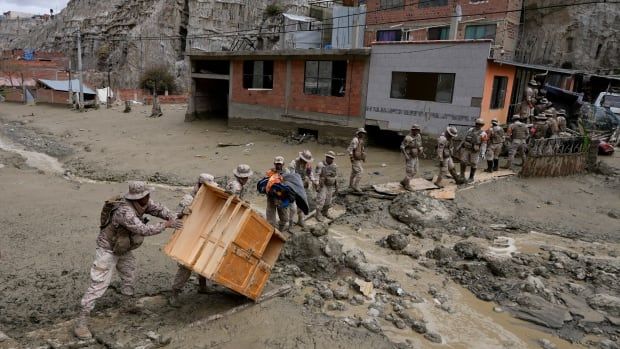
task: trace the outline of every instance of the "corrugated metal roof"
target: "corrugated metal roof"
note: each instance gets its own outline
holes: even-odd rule
[[[291,20],[302,22],[314,22],[319,21],[318,19],[301,15],[292,14],[288,13],[284,13],[283,16]]]
[[[502,60],[497,59],[493,59],[494,62],[500,64],[512,65],[513,66],[525,68],[542,71],[548,71],[565,74],[570,75],[580,73],[580,71],[576,70],[560,68],[535,64],[522,63],[518,62]]]
[[[50,88],[59,91],[69,91],[69,80],[54,80],[38,79],[38,81]],[[76,79],[71,80],[71,89],[75,92],[79,92],[79,81],[80,80]],[[96,92],[84,84],[83,83],[83,92],[86,94],[91,94],[95,96]]]

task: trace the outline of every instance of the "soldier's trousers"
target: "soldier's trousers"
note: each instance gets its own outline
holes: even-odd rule
[[[333,195],[336,189],[335,185],[331,186],[323,185],[319,190],[317,197],[317,201],[316,210],[317,214],[322,212],[323,210],[327,211],[332,206],[333,200]]]
[[[442,167],[440,162],[440,175],[441,177],[445,177],[448,173],[450,171],[455,169],[455,166],[451,156],[446,159],[444,159],[443,164],[443,166]]]
[[[500,156],[502,150],[503,144],[501,143],[498,143],[494,144],[489,144],[487,148],[486,157],[486,161],[498,160]]]
[[[176,292],[180,292],[183,288],[189,279],[191,275],[192,271],[179,263],[177,272],[173,281],[172,290]],[[206,285],[206,280],[203,276],[199,276],[199,284],[202,286]]]
[[[467,165],[474,169],[476,169],[480,156],[480,150],[476,151],[472,150],[474,149],[468,149],[464,148],[462,149],[461,150],[461,159],[460,157],[461,163],[462,163]]]
[[[136,273],[136,260],[132,252],[130,251],[122,255],[115,255],[112,251],[106,250],[97,246],[95,259],[91,268],[90,273],[91,282],[81,301],[82,313],[90,313],[95,305],[95,301],[103,295],[109,286],[115,269],[118,271],[121,281],[121,294],[131,296],[134,294],[134,285]]]
[[[278,223],[280,224],[280,228],[286,225],[288,221],[288,209],[286,208],[279,207],[275,204],[275,200],[273,198],[267,197],[266,217],[267,221],[274,227],[278,227]],[[279,223],[276,219],[276,213],[279,219]]]
[[[512,163],[514,160],[515,156],[518,152],[522,155],[521,156],[524,163],[526,159],[527,144],[525,140],[516,139],[512,141],[509,151],[509,161]]]
[[[359,188],[359,182],[360,182],[363,171],[363,166],[362,168],[363,161],[361,160],[351,160],[352,170],[351,169],[350,186],[351,186],[355,188]]]
[[[408,157],[410,158],[406,159],[405,166],[405,170],[406,174],[405,178],[406,180],[410,180],[414,178],[418,171],[418,157]]]

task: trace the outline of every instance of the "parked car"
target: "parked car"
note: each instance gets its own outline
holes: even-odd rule
[[[599,107],[609,108],[611,112],[620,117],[620,93],[605,92],[601,92],[594,102],[594,106]]]

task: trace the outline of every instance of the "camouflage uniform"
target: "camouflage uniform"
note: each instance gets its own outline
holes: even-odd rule
[[[277,226],[280,231],[283,231],[286,227],[289,220],[289,210],[286,208],[279,205],[276,198],[267,195],[266,219],[274,228],[278,224]],[[273,168],[267,172],[266,176],[270,177],[278,172]],[[280,173],[286,173],[287,171],[283,169]],[[279,220],[279,224],[276,218],[276,213]]]
[[[505,136],[504,131],[499,125],[496,125],[491,128],[487,132],[489,136],[489,143],[487,150],[486,157],[487,161],[498,160],[502,150],[503,144],[505,140]]]
[[[520,152],[523,163],[524,163],[526,159],[528,130],[527,125],[522,123],[519,119],[509,126],[508,131],[508,136],[511,140],[511,143],[509,151],[509,158],[508,163],[506,167],[509,168],[511,167],[514,160],[515,155]]]
[[[408,134],[404,139],[400,147],[402,152],[405,156],[405,169],[406,175],[402,182],[405,187],[410,187],[409,183],[411,179],[413,179],[416,174],[418,170],[418,162],[419,154],[423,152],[422,142],[422,138],[420,134],[412,135],[414,134]]]
[[[486,153],[487,136],[485,131],[481,130],[483,129],[470,128],[467,133],[461,147],[461,163],[467,165],[472,167],[470,168],[476,169],[481,153]]]
[[[547,126],[549,130],[550,134],[550,138],[557,138],[559,135],[560,131],[558,119],[558,118],[554,116],[547,119]]]
[[[527,120],[532,114],[534,109],[534,105],[536,101],[536,96],[537,90],[530,86],[526,86],[524,93],[524,100],[522,101],[519,114],[520,114],[522,120]]]
[[[338,167],[333,161],[331,165],[321,161],[316,168],[316,172],[319,179],[317,200],[316,211],[317,215],[327,215],[328,210],[332,205],[333,196],[337,189],[337,179]]]
[[[364,141],[365,140],[361,139],[356,135],[352,140],[347,150],[351,160],[351,165],[352,167],[349,186],[353,189],[357,191],[361,191],[359,185],[363,171],[363,167],[362,165],[365,160],[366,156]]]
[[[132,244],[131,249],[138,248],[142,238],[146,236],[158,235],[166,229],[164,221],[153,225],[147,225],[142,222],[142,215],[147,214],[168,220],[175,218],[175,214],[159,204],[150,200],[144,208],[136,207],[137,203],[127,201],[114,211],[109,225],[102,229],[97,239],[96,255],[90,273],[91,283],[81,301],[82,314],[89,314],[94,307],[96,299],[100,298],[105,292],[110,284],[115,268],[119,273],[121,280],[121,294],[129,296],[133,296],[136,268],[136,261],[131,250],[121,254],[114,253],[117,237],[121,231],[128,231],[132,239],[138,242]]]
[[[442,187],[442,179],[449,171],[457,183],[461,181],[459,176],[457,175],[452,157],[453,153],[453,141],[457,134],[457,130],[452,127],[448,127],[439,137],[437,141],[437,155],[439,162],[439,172],[437,179],[434,183],[438,186]]]
[[[242,185],[236,177],[228,181],[228,183],[225,188],[225,191],[230,194],[239,196],[239,198],[243,199],[245,194],[245,189],[244,185]]]
[[[560,132],[566,132],[567,126],[567,122],[565,117],[561,115],[559,115],[557,119],[558,125]]]

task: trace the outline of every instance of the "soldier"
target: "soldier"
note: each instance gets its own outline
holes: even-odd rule
[[[553,105],[553,104],[548,101],[547,98],[543,97],[535,107],[535,110],[534,115],[538,115],[542,114]]]
[[[233,170],[234,178],[229,181],[226,186],[225,190],[230,194],[239,196],[239,198],[243,199],[245,194],[245,186],[253,173],[249,165],[245,164],[240,164],[237,168]]]
[[[473,182],[479,159],[484,159],[486,155],[487,141],[487,134],[482,129],[485,121],[479,118],[475,122],[475,127],[468,130],[463,140],[459,146],[461,153],[460,174],[462,179],[465,180],[465,171],[468,165],[470,166],[470,170],[468,182]]]
[[[547,118],[549,114],[545,113],[541,113],[535,117],[535,121],[532,128],[531,132],[534,139],[539,139],[548,138],[549,129],[547,121]]]
[[[144,182],[138,181],[130,181],[129,189],[123,198],[115,198],[115,201],[107,201],[102,212],[102,221],[101,230],[97,239],[96,255],[90,271],[91,282],[81,301],[81,310],[74,327],[74,333],[77,338],[84,340],[92,338],[92,334],[88,328],[88,321],[90,313],[95,305],[95,301],[103,295],[110,284],[115,269],[117,270],[121,279],[121,294],[126,297],[123,301],[126,309],[131,310],[133,300],[136,271],[136,260],[132,251],[140,246],[145,236],[151,236],[159,234],[168,228],[180,229],[183,225],[181,221],[177,220],[175,214],[162,205],[154,202],[150,198],[150,191]],[[167,220],[154,225],[148,225],[143,222],[143,214],[155,216]]]
[[[491,172],[499,170],[499,157],[501,153],[505,139],[505,136],[503,128],[499,126],[499,123],[497,119],[492,119],[492,127],[487,131],[489,142],[490,143],[487,147],[486,159],[487,161],[487,168],[484,172]]]
[[[401,150],[405,157],[406,163],[405,169],[406,175],[400,184],[407,190],[413,190],[410,184],[410,180],[414,178],[418,170],[418,156],[423,153],[422,140],[420,133],[420,127],[414,123],[411,127],[410,134],[405,137],[400,146]]]
[[[328,151],[325,155],[325,160],[319,163],[316,168],[316,173],[318,177],[318,190],[316,210],[316,217],[317,221],[321,222],[324,220],[324,216],[330,219],[328,212],[332,205],[332,200],[334,195],[337,191],[337,165],[334,163],[335,155],[334,151]]]
[[[267,201],[266,216],[267,220],[272,226],[276,226],[276,214],[279,219],[278,228],[281,232],[286,228],[288,221],[288,217],[289,213],[287,208],[281,206],[276,198],[267,194]],[[271,178],[273,176],[280,176],[287,171],[284,169],[284,165],[285,161],[283,156],[277,156],[274,160],[274,167],[267,172],[266,176]]]
[[[289,166],[289,172],[299,174],[302,180],[307,193],[311,185],[316,186],[316,180],[315,180],[312,166],[313,158],[310,150],[305,150],[299,153],[299,155],[296,159],[292,160]],[[305,225],[303,212],[299,209],[295,203],[292,203],[289,207],[289,230],[295,222],[295,213],[297,216],[297,224],[303,228]]]
[[[367,133],[364,128],[359,128],[356,132],[356,134],[352,140],[347,150],[350,158],[352,167],[349,185],[349,188],[357,192],[362,192],[359,186],[359,184],[363,170],[362,164],[366,159],[365,140]]]
[[[521,119],[526,119],[530,117],[533,113],[536,101],[537,89],[538,83],[533,79],[528,82],[528,84],[525,89],[522,104],[521,102],[520,113]]]
[[[558,137],[560,132],[558,119],[557,116],[557,112],[555,108],[551,107],[544,113],[547,117],[546,123],[547,123],[548,134],[549,138],[556,138]]]
[[[198,191],[202,186],[204,184],[212,185],[217,187],[218,185],[215,181],[213,175],[206,173],[201,173],[190,194],[186,194],[181,201],[178,208],[178,219],[192,212],[188,209],[192,203]],[[181,264],[178,264],[178,269],[173,282],[171,295],[168,299],[169,305],[173,307],[179,307],[178,297],[191,275],[192,271]],[[199,274],[198,279],[199,287],[197,292],[201,294],[205,294],[208,292],[207,285],[207,279]]]
[[[443,177],[449,172],[458,184],[462,183],[458,175],[457,175],[452,157],[453,153],[453,143],[454,139],[457,135],[457,129],[453,127],[447,127],[446,131],[441,134],[437,141],[437,154],[439,161],[439,172],[436,180],[434,184],[441,188],[443,187],[442,182]]]
[[[508,162],[505,168],[511,169],[513,164],[515,155],[516,155],[518,151],[521,155],[522,163],[524,163],[526,159],[527,146],[528,128],[526,124],[522,123],[520,119],[521,115],[517,114],[518,115],[513,115],[514,122],[510,125],[507,132],[507,136],[511,141],[509,152],[509,157]]]
[[[560,132],[566,132],[567,129],[566,112],[564,109],[560,109],[557,114],[558,115],[557,119],[558,125]]]

